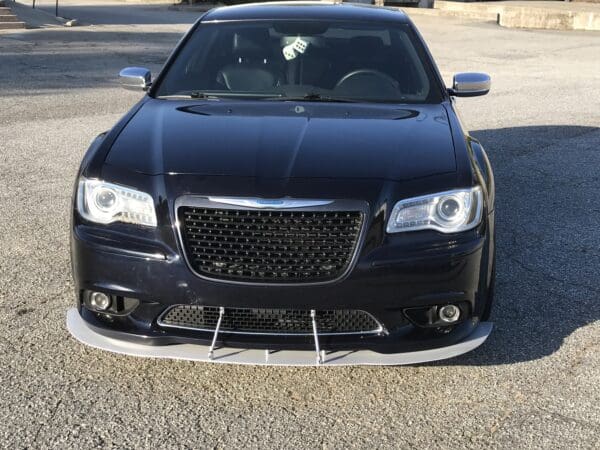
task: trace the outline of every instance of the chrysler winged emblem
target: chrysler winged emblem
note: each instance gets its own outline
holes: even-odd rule
[[[320,206],[327,205],[333,203],[333,200],[322,200],[300,199],[276,199],[254,198],[232,197],[207,197],[211,202],[238,206],[250,208],[266,209],[268,208],[277,209],[300,208]]]

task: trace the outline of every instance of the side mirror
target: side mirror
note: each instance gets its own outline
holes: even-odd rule
[[[119,74],[120,83],[123,88],[130,90],[147,90],[151,83],[151,73],[149,69],[138,67],[129,67],[121,70]]]
[[[485,95],[489,92],[491,85],[491,80],[489,75],[482,73],[459,73],[454,75],[452,88],[448,90],[451,96],[462,97],[469,97]]]

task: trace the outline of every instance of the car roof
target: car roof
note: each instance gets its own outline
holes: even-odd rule
[[[253,20],[276,20],[289,19],[312,20],[368,21],[379,22],[384,21],[389,22],[391,21],[405,23],[409,22],[407,15],[401,10],[393,8],[384,8],[361,4],[315,1],[313,2],[280,2],[256,3],[214,8],[201,18],[201,22],[216,21]]]

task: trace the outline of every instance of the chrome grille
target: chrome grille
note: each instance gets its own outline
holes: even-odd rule
[[[184,246],[189,263],[198,274],[212,278],[244,282],[283,283],[323,282],[337,279],[345,273],[355,252],[364,216],[361,211],[310,211],[235,209],[181,206],[178,212]]]
[[[312,335],[312,323],[309,310],[287,309],[241,308],[225,308],[220,328],[220,332],[225,332],[245,334],[285,334]],[[319,334],[365,334],[378,333],[383,329],[378,321],[367,312],[359,310],[322,310],[316,312],[317,329]],[[165,312],[158,321],[160,326],[166,327],[208,331],[212,332],[216,327],[219,316],[219,307],[191,305],[176,305]]]

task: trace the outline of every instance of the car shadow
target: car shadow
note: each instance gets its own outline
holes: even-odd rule
[[[538,359],[555,353],[574,332],[600,319],[598,275],[600,268],[600,184],[599,180],[600,154],[600,128],[576,126],[532,126],[524,127],[478,130],[470,134],[482,142],[494,166],[496,185],[497,279],[496,296],[491,319],[496,326],[485,344],[473,352],[451,360],[438,362],[432,365],[485,365],[508,364]]]

